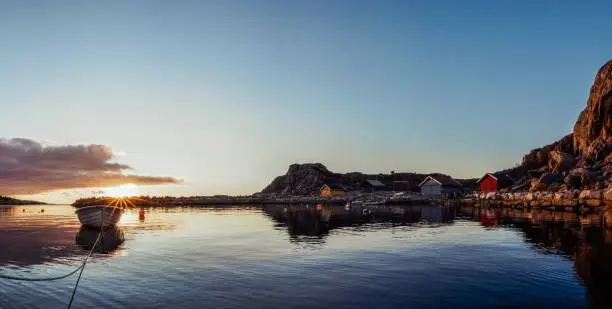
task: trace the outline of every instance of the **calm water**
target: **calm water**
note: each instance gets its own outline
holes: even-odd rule
[[[321,210],[270,206],[263,208],[232,208],[210,209],[198,208],[136,209],[124,215],[120,227],[105,233],[103,246],[92,257],[83,276],[72,308],[420,308],[612,308],[612,232],[599,228],[598,216],[580,218],[568,213],[505,211],[481,211],[470,208],[454,209],[434,206],[372,208],[369,216],[358,209],[348,211],[341,207],[326,207]],[[78,265],[97,236],[96,232],[81,228],[70,206],[0,206],[0,273],[24,276],[46,276],[68,272]],[[72,277],[54,282],[23,282],[0,280],[0,308],[66,308],[76,279]]]

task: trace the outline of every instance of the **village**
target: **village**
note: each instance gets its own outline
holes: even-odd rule
[[[319,197],[329,202],[343,202],[370,205],[387,205],[391,204],[400,205],[434,204],[453,203],[478,206],[522,208],[545,208],[585,212],[598,210],[612,201],[612,189],[582,189],[584,190],[563,188],[557,191],[528,191],[522,190],[515,180],[507,174],[498,172],[499,173],[487,173],[477,180],[475,188],[465,186],[459,181],[447,175],[435,174],[426,177],[422,182],[412,187],[408,181],[396,181],[389,183],[384,183],[376,179],[367,179],[359,186],[362,190],[351,190],[346,186],[335,183],[327,183],[321,186]],[[300,201],[307,202],[309,198],[290,197],[288,201]],[[287,201],[287,198],[279,197],[283,201]]]
[[[268,194],[260,193],[242,196],[229,196],[225,195],[207,196],[176,197],[166,196],[160,197],[142,196],[126,198],[121,202],[131,206],[164,207],[181,206],[221,206],[277,204],[305,204],[368,205],[419,205],[460,204],[476,206],[505,207],[519,208],[528,207],[535,207],[559,209],[570,211],[596,210],[612,201],[612,190],[576,190],[567,189],[555,192],[549,191],[517,191],[515,185],[515,180],[503,173],[487,173],[475,182],[476,186],[463,184],[458,180],[444,174],[431,174],[419,183],[404,180],[386,182],[376,179],[366,179],[362,182],[350,185],[329,182],[322,185],[310,194],[282,194],[274,193]],[[76,207],[94,205],[103,202],[110,202],[111,197],[92,197],[77,200],[72,205]]]

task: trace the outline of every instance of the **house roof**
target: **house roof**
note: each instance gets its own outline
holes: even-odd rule
[[[330,189],[345,190],[344,186],[343,186],[339,184],[333,183],[328,183],[330,184],[325,184],[322,186],[328,186]]]
[[[432,180],[438,183],[443,186],[446,186],[459,187],[463,185],[451,177],[446,175],[440,174],[436,174],[434,175],[430,175],[425,178],[418,186],[420,187],[428,181],[428,180]]]
[[[372,186],[377,187],[383,187],[386,185],[379,181],[380,180],[367,179],[366,182],[367,183]]]
[[[477,182],[478,183],[479,183],[484,180],[487,176],[489,176],[496,180],[506,182],[513,183],[514,181],[511,177],[504,173],[496,172],[498,173],[488,173],[482,176]]]

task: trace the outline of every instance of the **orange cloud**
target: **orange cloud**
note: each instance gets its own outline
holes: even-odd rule
[[[88,145],[44,146],[33,140],[21,138],[5,139],[0,139],[0,195],[20,195],[37,194],[62,189],[68,189],[112,186],[129,183],[144,185],[173,184],[182,183],[182,181],[171,177],[165,177],[130,175],[126,175],[122,172],[132,169],[130,166],[109,161],[113,158],[113,151],[107,146],[94,144]]]

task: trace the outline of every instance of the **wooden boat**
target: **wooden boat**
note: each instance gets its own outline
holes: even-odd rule
[[[103,227],[105,228],[114,226],[120,221],[121,217],[124,212],[123,208],[118,206],[100,205],[95,205],[91,206],[87,206],[79,208],[75,211],[81,224],[85,226],[98,228]]]

